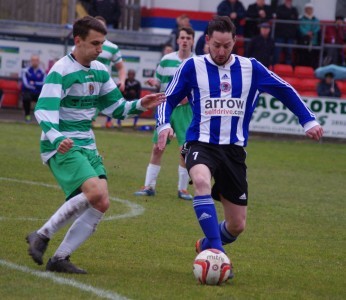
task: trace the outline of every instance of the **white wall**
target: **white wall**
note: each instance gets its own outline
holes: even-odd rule
[[[315,13],[317,18],[321,20],[334,20],[336,15],[338,15],[336,12],[336,4],[337,0],[315,0],[311,2],[314,4]]]

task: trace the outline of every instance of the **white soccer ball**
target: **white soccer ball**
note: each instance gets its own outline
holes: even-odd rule
[[[194,261],[193,268],[193,272],[195,277],[201,284],[214,285],[219,285],[228,280],[231,269],[232,268],[230,260],[225,253],[216,249],[208,249],[199,253],[196,257]]]

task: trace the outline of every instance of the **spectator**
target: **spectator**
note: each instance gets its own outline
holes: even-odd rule
[[[183,14],[176,18],[176,27],[172,30],[171,34],[174,42],[174,51],[178,50],[179,47],[177,43],[177,39],[181,28],[186,28],[191,27],[190,20],[188,16],[189,15]]]
[[[324,79],[322,79],[318,85],[317,90],[318,96],[331,97],[341,98],[341,93],[339,88],[337,84],[334,79],[334,74],[332,73],[327,73]]]
[[[279,0],[271,0],[271,4],[270,4],[272,12],[273,12],[273,18],[276,18],[276,11],[278,7],[279,3]]]
[[[170,44],[165,44],[163,47],[162,52],[162,56],[163,56],[170,53],[174,52],[173,46]]]
[[[247,20],[246,21],[245,32],[245,36],[251,38],[259,34],[259,29],[258,25],[265,22],[269,22],[273,17],[271,8],[270,6],[265,4],[265,0],[256,0],[256,2],[252,4],[249,5],[247,10],[246,13]]]
[[[128,75],[125,81],[125,88],[123,96],[128,101],[136,100],[140,99],[141,91],[141,86],[140,82],[136,79],[135,78],[136,73],[135,70],[131,69],[129,70],[128,71]],[[137,124],[138,118],[138,116],[135,116],[134,119],[133,127],[135,128]],[[121,121],[119,118],[117,121],[118,127],[121,127]]]
[[[30,61],[30,66],[22,70],[22,92],[23,106],[25,118],[26,123],[31,121],[31,105],[32,101],[37,102],[40,93],[44,82],[45,76],[45,72],[40,66],[40,59],[38,55],[32,55]]]
[[[318,37],[319,39],[320,26],[319,21],[314,15],[314,8],[311,3],[307,3],[304,7],[304,15],[300,18],[299,33],[300,36],[299,43],[309,47],[306,49],[301,49],[299,52],[299,64],[302,65],[312,66],[315,69],[318,65],[318,57],[319,51],[311,48],[312,46],[316,46],[319,44]]]
[[[207,32],[207,28],[203,31],[205,32],[201,35],[197,41],[195,49],[195,54],[198,55],[203,55],[207,52],[205,52],[205,47],[206,43],[205,40]]]
[[[90,9],[89,14],[92,16],[101,16],[105,19],[107,27],[117,29],[119,26],[119,22],[121,15],[121,6],[119,0],[92,0],[90,5]]]
[[[287,46],[283,48],[280,46],[276,46],[274,62],[277,63],[281,63],[281,55],[284,54],[284,63],[291,65],[293,61],[293,56],[292,58],[293,50],[289,45],[296,44],[297,28],[297,24],[292,24],[276,22],[275,25],[275,44],[280,43],[287,44]],[[296,7],[292,5],[292,0],[284,0],[284,3],[281,5],[279,5],[276,11],[276,20],[293,21],[298,21],[298,11]]]
[[[248,51],[247,56],[256,58],[259,61],[266,67],[273,65],[274,53],[275,48],[275,44],[274,40],[270,37],[270,31],[271,27],[269,23],[263,23],[259,25],[260,30],[260,34],[252,38],[248,46]]]
[[[239,35],[244,35],[244,29],[245,23],[246,11],[241,1],[237,0],[224,0],[218,5],[217,10],[217,15],[222,16],[229,16],[236,27],[236,34]]]
[[[335,20],[335,24],[326,27],[324,43],[328,44],[339,45],[344,45],[346,38],[346,25],[344,22],[344,16],[337,16]],[[326,53],[324,61],[324,65],[333,64],[344,65],[345,61],[343,49],[339,48],[328,47]]]

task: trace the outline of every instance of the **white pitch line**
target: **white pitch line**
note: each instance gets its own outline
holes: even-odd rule
[[[58,276],[53,273],[37,271],[24,266],[22,266],[0,259],[0,265],[14,270],[19,271],[33,275],[38,277],[45,278],[49,279],[55,283],[63,285],[68,285],[81,290],[92,293],[99,297],[108,299],[117,300],[129,300],[125,297],[113,292],[96,288],[92,286],[81,283],[75,280]],[[135,217],[144,213],[145,209],[141,206],[132,202],[113,197],[110,197],[110,200],[121,203],[129,207],[130,211],[126,213],[118,215],[108,216],[102,220],[106,221]],[[22,183],[31,185],[35,185],[58,189],[59,187],[56,185],[47,184],[39,182],[30,181],[26,180],[21,180],[10,178],[0,177],[0,180]],[[15,218],[17,220],[31,220],[35,221],[41,219],[35,218]],[[14,219],[14,218],[0,217],[0,221]]]
[[[134,217],[143,214],[145,210],[142,206],[132,202],[118,198],[109,196],[110,200],[123,204],[129,207],[130,211],[129,212],[117,215],[113,215],[107,216],[102,220],[104,221],[110,221],[114,220]],[[33,185],[43,186],[43,187],[59,189],[60,188],[56,185],[48,184],[40,182],[37,182],[25,180],[20,180],[12,178],[0,177],[0,180],[8,181]],[[26,221],[30,221],[45,220],[43,219],[29,217],[9,218],[8,217],[0,216],[0,221],[3,220],[13,220]]]
[[[93,286],[82,283],[70,278],[61,277],[53,273],[47,272],[37,271],[24,266],[22,266],[0,259],[0,265],[14,270],[19,271],[33,275],[41,278],[48,279],[58,284],[70,286],[86,292],[89,292],[101,298],[109,299],[114,300],[126,300],[130,299],[116,293],[98,288],[93,287]]]

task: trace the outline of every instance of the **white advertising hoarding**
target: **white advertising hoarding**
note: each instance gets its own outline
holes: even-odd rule
[[[0,39],[0,76],[5,77],[20,78],[22,69],[30,60],[31,54],[36,54],[40,56],[41,63],[41,67],[45,70],[49,69],[54,62],[65,55],[65,46],[61,44],[45,43],[24,41],[4,40]],[[127,49],[120,47],[126,69],[132,69],[136,71],[136,78],[142,83],[142,87],[150,87],[145,84],[147,79],[154,76],[157,65],[161,58],[161,52],[144,49],[138,50]],[[113,71],[112,75],[116,81],[117,73]],[[71,51],[71,46],[68,46],[67,52]]]
[[[304,135],[304,131],[297,119],[280,101],[268,94],[262,94],[259,99],[258,105],[255,110],[250,126],[250,131],[256,132],[275,133],[283,134]],[[327,137],[346,139],[346,100],[344,99],[313,97],[302,97],[305,102],[312,112],[315,114],[318,121],[324,128],[324,136]]]

